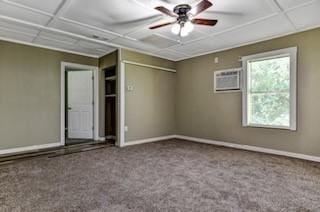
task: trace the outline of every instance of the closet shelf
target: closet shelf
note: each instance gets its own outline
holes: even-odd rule
[[[106,77],[105,80],[108,81],[112,81],[116,80],[116,76],[112,76],[110,77]]]
[[[116,94],[109,94],[107,95],[105,96],[107,97],[116,97]]]

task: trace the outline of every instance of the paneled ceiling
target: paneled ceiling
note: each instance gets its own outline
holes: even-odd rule
[[[114,50],[119,47],[123,47],[158,56],[176,61],[187,58],[247,44],[309,29],[320,27],[320,0],[246,0],[242,1],[236,0],[209,0],[214,4],[211,8],[196,17],[201,18],[219,19],[218,24],[213,28],[197,25],[190,35],[180,40],[178,36],[172,34],[169,26],[154,30],[147,29],[151,24],[164,22],[172,19],[164,16],[153,8],[160,5],[172,9],[176,4],[187,3],[194,6],[200,0],[97,0],[93,1],[81,0],[0,0],[0,39],[13,41],[67,51],[90,56],[99,57]]]

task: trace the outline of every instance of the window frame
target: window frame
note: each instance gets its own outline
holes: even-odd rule
[[[296,131],[297,129],[297,55],[298,47],[291,47],[289,48],[282,49],[261,53],[242,57],[243,71],[243,78],[242,109],[242,123],[243,127],[249,127],[266,128],[287,130]],[[290,57],[290,126],[287,127],[285,126],[268,125],[252,124],[248,123],[248,96],[249,92],[248,87],[248,64],[251,62],[264,60],[285,57]]]

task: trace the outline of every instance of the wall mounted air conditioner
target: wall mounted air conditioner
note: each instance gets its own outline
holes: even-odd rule
[[[241,68],[236,68],[238,69],[231,69],[215,71],[214,74],[214,91],[215,93],[226,92],[236,92],[241,91]]]

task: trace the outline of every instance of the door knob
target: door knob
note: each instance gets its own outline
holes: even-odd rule
[[[68,110],[71,110],[73,108],[69,107],[68,106]]]

